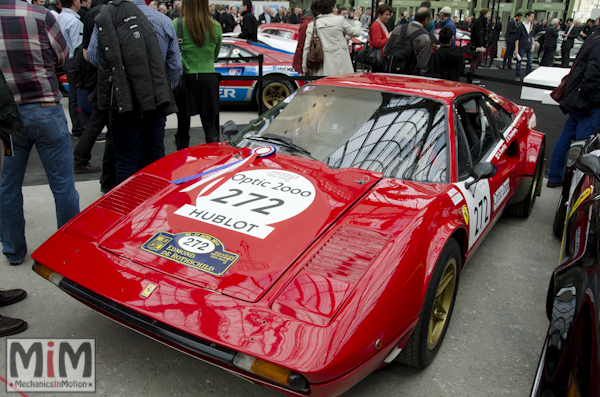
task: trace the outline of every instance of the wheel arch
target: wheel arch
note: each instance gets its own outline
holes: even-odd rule
[[[278,72],[271,72],[269,73],[263,73],[263,76],[274,76],[291,77],[291,76],[284,74],[286,73]],[[252,85],[253,93],[253,98],[256,99],[257,92],[256,88],[258,81],[259,80],[255,80]],[[293,87],[295,91],[299,88],[298,81],[293,80],[295,81],[289,81],[289,82]]]

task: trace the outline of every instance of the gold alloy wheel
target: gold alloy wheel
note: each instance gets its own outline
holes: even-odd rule
[[[282,101],[290,95],[290,91],[288,87],[284,83],[280,82],[272,82],[265,87],[262,93],[262,99],[263,103],[268,110]]]
[[[437,289],[430,319],[427,341],[429,351],[433,350],[439,342],[445,326],[449,318],[448,314],[452,304],[455,290],[457,273],[457,262],[455,258],[450,258],[446,264],[444,271]]]

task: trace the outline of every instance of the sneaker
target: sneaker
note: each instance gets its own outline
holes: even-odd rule
[[[521,78],[519,77],[515,77],[515,81],[520,82],[521,82]]]
[[[9,261],[9,264],[12,266],[17,266],[21,264],[22,264],[22,260],[17,261],[13,262]]]
[[[88,165],[83,166],[79,165],[75,165],[74,168],[74,174],[93,173],[99,172],[101,171],[101,167],[92,165],[91,163],[86,164]]]
[[[95,139],[95,143],[105,143],[106,141],[106,137],[105,137],[101,135],[100,135]]]
[[[481,82],[481,81],[477,79],[473,79],[472,82],[472,84],[480,84]]]
[[[27,295],[26,291],[19,289],[15,289],[9,290],[0,291],[0,306],[6,306],[20,301],[24,299]]]

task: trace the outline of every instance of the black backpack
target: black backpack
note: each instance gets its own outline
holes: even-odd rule
[[[416,65],[417,60],[414,51],[413,43],[414,39],[422,34],[427,34],[427,30],[419,29],[407,36],[407,32],[409,24],[403,24],[401,27],[401,31],[400,36],[390,49],[390,53],[386,54],[388,58],[387,73],[404,74],[411,74]]]

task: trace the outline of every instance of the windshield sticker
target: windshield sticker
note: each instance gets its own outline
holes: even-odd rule
[[[220,227],[262,239],[266,238],[274,229],[271,225],[291,218],[305,211],[312,203],[315,197],[315,189],[312,183],[303,176],[289,171],[269,169],[262,169],[239,172],[223,182],[222,180],[206,185],[198,186],[194,190],[201,190],[198,194],[195,205],[186,204],[177,210],[175,214]]]
[[[141,249],[152,254],[215,276],[221,276],[239,259],[239,255],[225,250],[223,243],[218,239],[208,234],[193,232],[188,232],[175,234],[171,234],[166,232],[159,232],[142,245]]]

